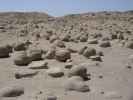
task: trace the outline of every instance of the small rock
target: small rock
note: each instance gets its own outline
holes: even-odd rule
[[[130,41],[126,42],[125,46],[126,48],[133,49],[133,41]]]
[[[111,47],[111,43],[108,41],[102,41],[99,45],[99,46],[104,48]]]
[[[42,60],[42,56],[43,52],[41,49],[31,49],[27,51],[27,54],[29,58],[33,61]]]
[[[55,54],[56,50],[55,48],[50,48],[50,50],[48,50],[48,51],[44,57],[44,58],[49,59],[54,59],[55,58]]]
[[[52,77],[61,77],[65,74],[64,73],[61,68],[55,67],[56,68],[51,68],[47,70],[48,75]]]
[[[114,40],[112,39],[117,39],[117,37],[118,39],[117,34],[111,34],[111,39]]]
[[[69,63],[65,63],[65,68],[70,69],[74,66],[73,65],[72,62],[67,62]]]
[[[25,42],[19,41],[13,44],[13,49],[16,51],[22,51],[27,49],[27,44]]]
[[[82,53],[89,47],[85,46],[81,48],[78,53],[80,54],[84,54]]]
[[[69,42],[71,38],[72,37],[68,34],[64,35],[61,39],[62,41]]]
[[[60,38],[56,35],[53,35],[51,36],[49,41],[51,42],[49,43],[52,43]]]
[[[16,97],[21,95],[24,94],[24,88],[20,86],[14,86],[16,85],[12,86],[5,87],[1,89],[0,90],[0,97]]]
[[[9,57],[9,53],[12,52],[12,47],[10,45],[6,44],[4,45],[0,45],[0,58]]]
[[[79,39],[81,43],[82,42],[87,42],[88,38],[88,36],[86,35],[81,35]]]
[[[34,61],[28,65],[28,68],[31,69],[48,69],[48,62],[44,61]]]
[[[100,61],[101,62],[102,61],[101,57],[96,55],[97,56],[91,56],[90,59],[94,61]]]
[[[71,53],[66,49],[58,49],[57,51],[56,49],[55,58],[57,60],[63,62],[65,62],[69,59],[71,59]]]
[[[84,50],[86,51],[83,52],[83,56],[87,57],[88,59],[91,55],[92,56],[96,55],[96,50],[93,48],[90,47]]]
[[[64,86],[67,91],[71,91],[84,92],[89,92],[90,90],[89,86],[83,82],[85,81],[81,80],[83,79],[77,76],[73,76],[73,77],[67,79]]]
[[[27,77],[32,77],[36,75],[37,73],[38,75],[38,71],[28,70],[22,70],[15,72],[15,78],[18,79],[24,78]]]
[[[87,43],[88,41],[88,44],[98,44],[98,40],[96,39],[88,39]]]
[[[67,47],[67,50],[71,52],[72,53],[77,53],[77,50],[72,47]]]
[[[56,47],[65,48],[66,47],[64,42],[60,40],[55,40],[52,45]]]
[[[85,80],[89,79],[88,78],[87,71],[87,69],[84,64],[79,64],[81,65],[73,66],[68,73],[68,77],[76,76],[80,76],[81,77]]]

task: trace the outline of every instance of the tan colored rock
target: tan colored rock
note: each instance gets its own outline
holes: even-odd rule
[[[58,49],[57,51],[56,49],[55,58],[57,60],[63,62],[65,62],[69,59],[71,59],[71,53],[66,49]]]
[[[70,69],[68,73],[68,77],[77,76],[79,76],[86,80],[87,79],[88,79],[87,73],[87,69],[84,64],[80,64],[75,66],[74,66]]]
[[[62,69],[58,67],[53,67],[55,68],[51,68],[47,70],[48,75],[52,77],[61,77],[65,74],[64,73]]]
[[[44,61],[34,61],[32,62],[28,65],[29,70],[30,69],[48,69],[48,62]]]
[[[24,88],[20,86],[11,85],[13,86],[8,86],[1,89],[0,90],[0,97],[15,97],[20,96],[24,94]]]
[[[89,92],[90,90],[89,86],[83,82],[85,81],[81,80],[83,79],[77,76],[73,76],[73,77],[67,79],[64,86],[65,88],[65,90],[70,91],[84,92]]]
[[[88,48],[84,50],[83,55],[84,56],[88,58],[92,56],[96,55],[96,50],[94,48],[88,47]]]
[[[30,59],[25,51],[21,51],[17,52],[14,52],[12,56],[13,56],[13,60],[15,65],[21,66],[28,65],[31,61],[31,59]]]
[[[52,35],[50,38],[49,42],[52,43],[60,38],[56,35]]]
[[[25,42],[21,41],[17,41],[17,42],[13,44],[13,49],[16,51],[22,51],[27,49],[27,44]]]
[[[28,50],[27,49],[27,54],[29,58],[33,61],[42,60],[42,56],[43,52],[41,49],[37,49],[36,48]]]
[[[55,40],[52,45],[56,47],[65,48],[66,47],[64,42],[60,40]]]
[[[31,70],[27,69],[29,70],[20,70],[15,72],[15,78],[18,79],[29,77],[32,77],[38,74],[38,71]]]
[[[87,40],[88,44],[98,44],[98,40],[96,39],[89,39]]]
[[[108,41],[101,41],[99,45],[99,46],[104,48],[111,47],[111,43]]]
[[[12,52],[12,47],[10,45],[6,44],[4,45],[0,45],[0,58],[9,57],[9,53]]]

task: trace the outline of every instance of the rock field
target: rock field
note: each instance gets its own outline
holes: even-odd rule
[[[119,12],[108,12],[103,12],[91,13],[77,14],[73,14],[60,17],[55,17],[48,15],[44,13],[34,12],[25,13],[15,12],[6,12],[0,13],[0,100],[133,100],[133,33],[133,11]]]

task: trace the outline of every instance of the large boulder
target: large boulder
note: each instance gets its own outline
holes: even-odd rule
[[[58,49],[57,51],[56,49],[55,55],[55,59],[62,62],[66,62],[67,60],[71,58],[71,54],[70,51],[69,51],[66,49]]]
[[[20,66],[28,65],[31,61],[31,59],[30,59],[25,51],[20,51],[18,52],[14,52],[12,56],[13,56],[14,64]]]
[[[5,87],[1,89],[0,90],[0,97],[16,97],[21,95],[24,94],[24,88],[20,86],[14,85],[6,87]]]
[[[64,86],[65,88],[65,90],[70,91],[84,92],[89,92],[90,90],[89,86],[83,82],[85,81],[81,80],[83,79],[77,76],[73,76],[73,77],[67,79]]]
[[[0,58],[9,57],[9,53],[12,52],[12,47],[10,45],[6,44],[4,45],[0,45]]]

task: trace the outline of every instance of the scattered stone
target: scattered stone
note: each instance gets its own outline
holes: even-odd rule
[[[27,51],[27,54],[29,58],[33,61],[42,60],[42,56],[43,52],[41,49],[31,49]]]
[[[117,35],[118,34],[111,34],[111,39],[113,40],[118,38]]]
[[[60,40],[55,40],[52,45],[56,47],[65,48],[66,47],[64,42]]]
[[[88,41],[88,44],[98,44],[98,40],[96,39],[88,39],[87,43]]]
[[[67,50],[71,52],[72,53],[77,53],[78,51],[72,47],[67,47]]]
[[[81,35],[79,39],[81,43],[82,42],[87,42],[88,38],[88,36],[86,35]]]
[[[51,36],[49,41],[51,42],[49,43],[52,43],[60,38],[56,35],[53,35]]]
[[[68,77],[76,76],[80,76],[81,77],[85,80],[89,79],[88,78],[87,71],[87,69],[84,64],[79,64],[81,65],[73,66],[68,73]]]
[[[24,51],[20,51],[18,52],[14,52],[13,55],[14,64],[20,66],[28,65],[31,61],[32,60],[28,57],[26,52]]]
[[[28,68],[31,69],[48,69],[48,62],[44,61],[34,61],[28,65]]]
[[[106,36],[108,37],[104,37],[103,36],[102,41],[109,41],[110,39],[110,37]]]
[[[77,76],[73,76],[73,77],[67,79],[65,83],[65,87],[64,85],[65,89],[65,90],[70,91],[84,92],[89,92],[90,90],[89,86],[84,83],[82,79],[83,78],[81,78]]]
[[[38,74],[38,71],[30,70],[22,70],[15,72],[15,78],[18,79],[24,78],[27,77],[32,77]]]
[[[97,51],[97,53],[95,53],[99,56],[104,56],[103,52],[101,51]]]
[[[101,62],[102,61],[101,57],[96,55],[97,56],[92,56],[89,58],[93,61],[100,61]]]
[[[126,48],[133,49],[133,41],[128,41],[125,45]]]
[[[81,54],[85,53],[83,52],[89,47],[85,46],[81,48],[78,53]]]
[[[65,63],[65,68],[70,69],[73,67],[73,63],[71,62],[67,62],[69,63]]]
[[[64,35],[61,39],[62,41],[69,42],[71,38],[72,37],[68,34]]]
[[[111,47],[111,43],[108,41],[101,41],[101,44],[100,42],[99,46],[104,48]]]
[[[52,77],[62,77],[64,74],[63,70],[61,68],[57,67],[53,68],[51,68],[47,70],[48,75]]]
[[[55,58],[57,60],[63,62],[65,62],[69,59],[71,59],[71,53],[66,49],[58,49],[57,51],[56,49]]]
[[[13,47],[14,51],[22,51],[27,49],[27,44],[25,42],[19,41],[15,43],[14,42]]]
[[[90,58],[90,56],[92,56],[96,55],[96,50],[93,48],[89,47],[86,49],[85,50],[83,53],[83,57],[84,56],[88,58]]]
[[[20,86],[14,86],[16,85],[12,86],[5,87],[1,89],[0,90],[0,97],[16,97],[21,95],[24,94],[24,88]]]
[[[48,51],[44,57],[44,58],[49,59],[54,59],[55,58],[55,54],[56,50],[55,48],[50,48],[50,50],[48,50]]]
[[[10,45],[6,44],[7,45],[0,45],[0,58],[2,58],[9,57],[9,53],[12,52],[12,47]]]

